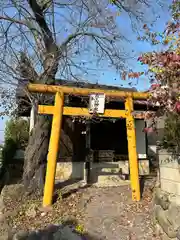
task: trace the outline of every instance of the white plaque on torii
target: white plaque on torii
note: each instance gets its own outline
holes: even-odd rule
[[[89,98],[89,113],[93,114],[94,113],[100,114],[104,114],[105,106],[105,94],[91,94]]]

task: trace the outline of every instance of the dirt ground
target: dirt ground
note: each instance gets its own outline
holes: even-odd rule
[[[6,212],[12,213],[7,218],[9,226],[13,229],[29,231],[32,231],[36,229],[43,229],[52,224],[59,224],[74,219],[79,224],[83,225],[83,227],[88,234],[87,240],[156,240],[160,239],[154,232],[152,220],[152,212],[153,208],[152,199],[152,183],[150,179],[150,184],[145,186],[142,200],[137,203],[131,201],[131,190],[129,185],[117,187],[98,188],[96,187],[82,187],[69,191],[67,187],[65,192],[57,198],[52,210],[45,213],[38,209],[42,203],[42,199],[32,199],[20,201],[10,199],[5,200],[6,206]]]
[[[95,239],[100,240],[148,240],[159,239],[154,233],[151,216],[152,209],[151,192],[147,188],[142,200],[140,203],[133,203],[131,199],[131,191],[129,186],[121,186],[123,187],[105,188],[91,188],[86,191],[84,198],[89,197],[89,201],[86,206],[84,212],[83,224],[87,231],[90,235],[95,237]]]

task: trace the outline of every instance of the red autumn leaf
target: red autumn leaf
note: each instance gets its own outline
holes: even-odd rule
[[[127,76],[126,72],[123,72],[121,75],[122,80],[126,80],[126,74]]]
[[[178,101],[177,103],[176,101],[175,108],[176,112],[179,113],[180,113],[180,101]]]
[[[160,87],[160,84],[152,84],[151,87],[152,90],[156,89],[156,88]]]
[[[135,78],[139,78],[142,74],[141,72],[132,72],[128,73],[128,78],[135,79]]]
[[[174,1],[171,6],[170,10],[172,15],[171,21],[167,23],[166,27],[163,33],[158,33],[154,32],[146,25],[143,26],[145,36],[141,37],[141,40],[149,42],[153,44],[166,44],[166,50],[149,52],[141,55],[137,60],[143,65],[144,64],[149,66],[148,74],[146,75],[149,79],[150,83],[156,82],[152,84],[149,90],[150,94],[148,101],[152,105],[160,107],[162,114],[165,112],[174,111],[180,113],[180,101],[175,104],[174,101],[174,93],[180,92],[180,38],[178,39],[178,35],[180,37],[180,33],[179,28],[180,28],[179,15],[179,1]],[[137,78],[138,74],[134,72],[134,76],[131,72],[128,76],[132,78]],[[145,129],[145,131],[150,131],[153,129]],[[139,76],[141,75],[139,72]]]
[[[152,127],[147,128],[149,127],[147,127],[143,129],[143,132],[147,133],[151,133],[154,132],[154,128]]]

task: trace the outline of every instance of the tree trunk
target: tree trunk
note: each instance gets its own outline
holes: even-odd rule
[[[23,181],[25,188],[26,192],[32,193],[37,192],[42,194],[44,184],[45,174],[45,169],[48,151],[49,140],[51,128],[51,117],[49,116],[41,116],[43,115],[39,116],[29,138],[29,142],[25,152],[24,167],[23,177]]]
[[[23,175],[23,183],[27,192],[32,193],[36,192],[42,194],[43,192],[44,183],[46,170],[46,166],[47,158],[51,128],[52,119],[50,116],[46,116],[40,115],[37,119],[35,126],[30,135],[28,145],[25,152],[24,168]],[[73,127],[71,118],[64,117],[61,131],[60,148],[60,152],[59,157],[68,159],[73,157],[73,139],[74,135],[78,135],[73,132]]]
[[[33,191],[40,190],[42,192],[45,173],[44,171],[46,163],[47,158],[49,141],[51,126],[51,116],[39,116],[37,120],[34,128],[30,136],[29,141],[27,148],[25,152],[25,157],[23,179],[24,185],[26,190]],[[62,55],[61,51],[54,38],[48,23],[47,24],[43,8],[40,6],[37,0],[28,0],[28,3],[34,15],[35,20],[38,25],[40,29],[42,40],[43,40],[45,49],[43,63],[44,72],[39,76],[39,83],[48,84],[55,84],[55,77],[58,70],[60,56]],[[34,79],[38,80],[38,75],[30,64],[30,61],[28,61],[26,55],[22,55],[22,59],[21,63],[25,66],[25,72],[21,67],[21,76],[27,79],[28,74],[27,69],[33,72]],[[44,104],[46,100],[50,99],[43,95],[38,103]],[[32,79],[32,73],[29,78]]]

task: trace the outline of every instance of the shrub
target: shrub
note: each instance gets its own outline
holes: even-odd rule
[[[168,114],[166,119],[165,121],[164,134],[163,145],[165,148],[177,153],[179,153],[180,151],[180,117],[178,113],[173,112]]]

